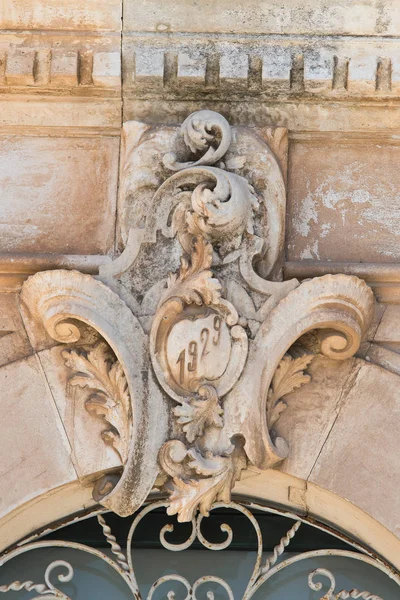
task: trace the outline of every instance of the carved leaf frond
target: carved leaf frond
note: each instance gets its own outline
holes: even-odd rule
[[[108,371],[112,358],[111,352],[108,346],[104,342],[100,342],[86,355],[78,350],[68,350],[62,351],[66,366],[72,370],[75,374],[70,380],[71,385],[83,387],[87,387],[101,391],[106,394],[108,393]]]
[[[311,381],[310,375],[303,373],[315,356],[307,354],[297,358],[293,358],[289,355],[285,355],[279,364],[274,374],[268,396],[268,422],[270,427],[274,425],[279,418],[282,412],[287,408],[287,403],[281,399],[283,397]]]
[[[211,244],[207,242],[201,237],[197,237],[194,241],[190,261],[184,257],[181,258],[181,266],[178,274],[170,274],[167,283],[167,290],[162,300],[164,303],[168,298],[175,297],[179,297],[187,304],[195,303],[199,305],[203,303],[206,304],[217,303],[220,297],[220,292],[221,286],[218,280],[212,277],[211,267],[213,249]]]
[[[177,514],[180,522],[190,521],[198,508],[205,517],[209,514],[212,504],[216,501],[229,503],[231,498],[231,491],[236,481],[240,478],[240,474],[247,464],[246,456],[242,447],[235,448],[228,456],[214,456],[205,458],[196,450],[192,448],[187,452],[190,462],[190,466],[197,476],[187,480],[175,476],[169,486],[170,492],[170,505],[167,511],[170,515]]]
[[[87,354],[77,350],[67,350],[63,352],[66,366],[75,373],[69,380],[69,385],[90,388],[93,392],[86,401],[85,406],[87,410],[104,420],[109,427],[102,432],[102,437],[105,442],[113,446],[124,463],[128,454],[129,434],[129,425],[131,416],[130,397],[127,381],[121,364],[113,358],[112,352],[105,342],[98,342]]]
[[[207,428],[212,427],[223,428],[223,421],[221,417],[223,410],[220,405],[218,397],[215,390],[212,386],[202,386],[199,391],[200,398],[193,397],[187,400],[179,406],[174,409],[174,413],[178,418],[178,423],[182,425],[188,442],[192,442],[198,437],[203,436]]]

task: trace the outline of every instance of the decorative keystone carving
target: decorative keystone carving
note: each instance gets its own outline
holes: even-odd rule
[[[125,516],[138,508],[155,483],[170,495],[169,514],[177,514],[180,521],[190,521],[197,510],[207,515],[214,501],[230,502],[231,489],[249,463],[265,470],[288,456],[287,442],[274,434],[273,428],[285,407],[288,393],[310,381],[306,370],[316,351],[341,361],[355,354],[372,317],[373,294],[363,280],[343,275],[327,276],[300,283],[296,280],[280,282],[280,263],[283,246],[285,191],[280,165],[260,133],[242,128],[231,129],[223,116],[206,110],[189,115],[181,129],[128,123],[124,131],[119,204],[121,244],[126,247],[118,259],[100,269],[101,282],[81,273],[61,271],[39,273],[25,282],[21,296],[27,328],[37,349],[45,346],[49,338],[72,346],[63,351],[70,385],[81,391],[86,408],[107,423],[102,438],[118,452],[124,467],[121,476],[107,474],[95,485],[94,496],[100,503]],[[307,355],[289,350],[306,333],[313,341]],[[98,332],[104,340],[82,339],[80,321]]]

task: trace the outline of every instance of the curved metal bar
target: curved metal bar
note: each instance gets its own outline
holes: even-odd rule
[[[343,590],[335,594],[336,582],[334,575],[328,569],[322,568],[318,568],[308,575],[308,586],[314,591],[321,591],[323,586],[321,582],[315,582],[315,576],[322,576],[328,579],[330,586],[329,591],[319,600],[346,600],[350,598],[364,600],[384,600],[379,596],[371,594],[367,591],[360,591],[356,589],[349,591]]]
[[[66,573],[57,575],[60,582],[68,582],[72,580],[74,573],[71,564],[63,560],[56,560],[49,564],[46,569],[44,576],[45,584],[35,584],[31,581],[19,582],[21,581],[15,581],[8,585],[0,586],[0,592],[5,593],[9,591],[34,591],[40,594],[31,600],[45,600],[49,598],[58,598],[61,600],[71,600],[70,597],[61,592],[51,581],[50,578],[53,570],[59,567],[63,567],[66,568]]]
[[[256,580],[258,576],[262,559],[263,544],[261,531],[258,522],[249,509],[238,503],[232,502],[228,505],[222,502],[218,502],[213,504],[212,510],[219,508],[231,508],[245,515],[253,526],[257,537],[257,554],[255,563],[251,577],[248,584],[247,588],[251,587]],[[214,544],[210,545],[209,542],[203,543],[204,538],[203,537],[200,530],[201,524],[204,517],[200,515],[197,520],[198,539],[204,546],[213,550],[221,550],[229,546],[233,538],[232,534],[232,538],[228,532],[228,538],[223,544]],[[227,527],[231,532],[231,528],[225,524],[221,524],[221,530],[228,531]],[[222,529],[224,525],[226,529]],[[229,539],[229,544],[226,543]],[[200,532],[201,538],[199,535]]]
[[[254,568],[242,600],[250,600],[265,582],[284,569],[300,561],[322,556],[339,556],[363,562],[379,570],[400,586],[400,576],[396,574],[387,566],[375,558],[366,554],[361,554],[348,550],[319,550],[303,553],[278,562],[303,522],[308,520],[278,510],[252,503],[251,508],[275,514],[284,514],[287,518],[297,519],[287,533],[275,547],[272,555],[267,558],[262,567],[263,541],[259,523],[248,507],[236,502],[229,503],[217,502],[210,509],[229,508],[241,513],[248,519],[256,532],[257,540],[257,550]],[[146,515],[159,508],[167,508],[170,504],[164,500],[150,503],[142,508],[133,520],[127,536],[127,556],[124,552],[101,514],[96,515],[115,558],[111,558],[100,551],[80,543],[46,540],[24,544],[9,553],[0,560],[0,568],[15,557],[39,548],[61,547],[81,551],[92,555],[106,563],[121,576],[136,600],[141,598],[134,571],[132,555],[132,539],[138,525]],[[44,577],[45,583],[36,584],[31,581],[17,581],[0,587],[0,593],[11,591],[30,591],[39,594],[32,600],[44,600],[48,598],[71,599],[57,588],[50,580],[53,570],[58,567],[64,567],[67,571],[57,576],[60,582],[72,581],[73,569],[70,563],[62,560],[55,560],[47,567]],[[201,531],[203,516],[198,514],[191,522],[191,532],[184,543],[174,544],[166,540],[166,534],[173,531],[174,525],[168,524],[161,528],[159,536],[161,545],[166,549],[172,551],[182,551],[189,548],[197,538],[205,548],[215,551],[225,550],[233,541],[234,532],[227,523],[221,523],[220,530],[227,535],[225,540],[219,543],[209,542]],[[185,600],[197,600],[197,592],[200,587],[208,583],[218,584],[225,590],[228,600],[234,600],[234,595],[229,583],[215,575],[206,575],[199,578],[192,584],[184,577],[177,573],[158,578],[151,587],[146,600],[152,600],[155,592],[160,586],[168,582],[181,583],[186,591]],[[323,597],[327,600],[344,600],[350,598],[365,600],[383,600],[378,596],[355,589],[348,591],[335,592],[335,579],[332,573],[326,569],[320,568],[311,573],[308,580],[310,589],[317,591],[322,590],[322,583],[315,581],[315,576],[321,575],[327,577],[330,583],[330,589]],[[175,600],[175,592],[171,589],[166,596],[168,600]],[[209,600],[214,600],[214,591],[208,590],[206,594]]]
[[[128,573],[115,561],[102,552],[80,543],[74,542],[67,542],[60,540],[42,540],[42,541],[30,543],[16,548],[0,561],[0,567],[4,566],[7,563],[14,558],[30,551],[42,548],[54,548],[52,547],[66,548],[81,551],[94,556],[105,562],[119,574],[133,593],[135,598],[140,597],[139,590],[136,585],[136,581],[132,578],[130,573]],[[53,563],[47,567],[46,573],[49,575],[48,568],[55,564]],[[54,561],[58,563],[65,561]],[[67,579],[63,579],[64,582],[68,581]],[[4,591],[0,587],[0,592]]]
[[[148,600],[152,600],[155,591],[162,585],[169,581],[182,583],[186,587],[187,594],[184,600],[191,600],[193,596],[192,595],[192,590],[190,585],[186,578],[176,574],[164,576],[155,581],[150,589],[148,594],[146,598]],[[167,594],[167,600],[175,600],[175,594],[171,589]]]
[[[249,590],[249,594],[244,596],[242,600],[250,600],[262,585],[269,579],[282,570],[298,562],[312,558],[323,556],[333,556],[346,557],[366,563],[380,570],[393,580],[400,586],[400,577],[389,570],[386,566],[374,559],[368,556],[345,550],[338,550],[328,549],[326,550],[318,550],[301,553],[287,559],[276,565],[272,568],[264,575],[259,578],[254,586]]]
[[[218,577],[212,576],[205,576],[198,579],[193,585],[192,592],[192,596],[193,600],[197,600],[196,592],[199,587],[204,584],[209,583],[216,583],[220,585],[227,592],[229,600],[234,600],[233,592],[230,586],[222,579]],[[214,593],[210,591],[206,593],[209,600],[214,600]]]

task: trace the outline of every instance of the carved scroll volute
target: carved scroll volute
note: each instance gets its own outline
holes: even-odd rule
[[[40,349],[44,329],[52,339],[64,344],[74,344],[80,337],[79,322],[83,322],[96,330],[110,346],[122,368],[128,385],[131,406],[126,424],[128,430],[126,460],[121,478],[100,480],[94,490],[95,499],[121,516],[132,514],[145,500],[158,473],[157,456],[158,450],[166,435],[167,413],[162,397],[156,386],[149,390],[148,378],[144,375],[147,370],[146,355],[146,339],[140,324],[122,300],[105,285],[89,276],[75,271],[58,270],[38,273],[28,279],[24,284],[20,296],[26,327],[34,347]]]
[[[245,450],[250,461],[259,468],[264,469],[269,468],[288,456],[288,446],[284,438],[271,439],[268,417],[268,394],[273,376],[283,356],[294,342],[305,333],[316,329],[321,331],[320,340],[320,352],[331,359],[342,360],[349,358],[357,352],[361,341],[372,319],[374,300],[372,291],[363,281],[355,277],[343,275],[328,275],[305,282],[279,302],[262,324],[250,347],[247,363],[238,383],[225,400],[225,420],[227,437],[241,432],[246,439]]]

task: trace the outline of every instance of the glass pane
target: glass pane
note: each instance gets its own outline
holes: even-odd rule
[[[51,579],[53,584],[74,600],[87,600],[93,598],[97,600],[132,600],[132,593],[119,575],[107,564],[95,557],[80,551],[58,548],[42,549],[17,557],[0,569],[0,586],[19,580],[29,580],[35,583],[44,583],[44,571],[50,563],[56,560],[66,560],[74,567],[74,577],[70,583],[59,583],[57,576],[67,571],[63,566],[54,570]],[[375,594],[386,600],[399,600],[399,586],[376,567],[351,558],[330,556],[304,559],[283,569],[277,573],[254,593],[251,600],[320,600],[329,589],[329,580],[325,577],[314,578],[324,584],[320,592],[309,589],[308,575],[318,567],[330,570],[336,579],[335,595],[342,590],[349,591],[354,588]],[[146,598],[152,585],[157,579],[174,573],[184,577],[192,584],[201,577],[208,575],[219,577],[230,585],[235,599],[242,599],[254,566],[255,552],[227,551],[216,552],[205,550],[174,552],[164,550],[139,550],[134,555],[135,570],[142,597]],[[164,600],[170,591],[176,592],[176,600],[184,600],[187,594],[185,586],[179,582],[165,581],[154,593],[153,600]],[[221,583],[205,582],[197,591],[197,600],[207,600],[207,592],[214,592],[215,600],[226,600],[229,596]],[[28,600],[35,596],[34,591],[10,591],[0,596],[5,599]]]
[[[44,576],[47,566],[54,561],[63,560],[69,562],[74,570],[74,575],[70,583],[62,583],[58,582],[58,576],[67,572],[65,567],[55,568],[50,579],[52,584],[61,591],[74,600],[132,600],[132,593],[117,572],[98,558],[84,552],[71,549],[57,548],[46,548],[35,550],[12,559],[9,563],[0,568],[0,585],[6,585],[17,580],[23,582],[29,580],[35,583],[44,583]],[[33,592],[23,591],[10,591],[0,595],[0,600],[28,600],[38,595]]]

